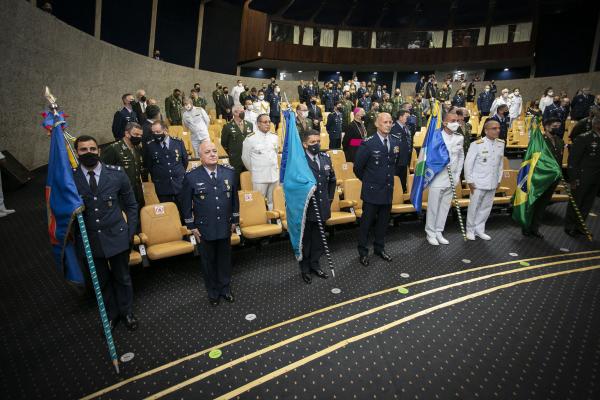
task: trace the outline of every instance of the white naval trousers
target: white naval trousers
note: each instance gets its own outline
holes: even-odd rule
[[[452,191],[451,187],[442,188],[434,187],[430,187],[428,194],[426,220],[426,225],[425,230],[428,237],[435,238],[437,233],[443,232],[450,207],[452,199]]]
[[[490,214],[493,205],[493,201],[495,193],[495,189],[488,190],[478,189],[474,189],[470,197],[470,201],[467,214],[466,231],[468,233],[476,234],[485,233],[485,224]]]

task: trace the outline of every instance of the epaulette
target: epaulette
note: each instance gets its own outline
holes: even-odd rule
[[[366,142],[372,139],[375,135],[373,135],[368,137],[364,139],[363,138],[363,142]]]
[[[500,142],[500,143],[504,143],[506,142],[502,139],[497,138],[496,140]]]
[[[108,164],[104,164],[105,167],[110,170],[117,170],[117,171],[121,170],[121,167],[119,166],[112,165]]]
[[[394,134],[389,134],[392,136],[398,139],[401,139],[398,135]]]
[[[147,145],[152,143],[153,141],[154,143],[154,139],[151,139],[147,141],[146,142]]]
[[[246,136],[246,138],[248,138],[254,135],[255,133],[256,132],[252,132],[252,133]]]
[[[328,157],[330,157],[330,155],[326,152],[320,152],[321,155]]]
[[[225,163],[221,164],[218,165],[221,165],[223,167],[231,170],[235,170],[235,168],[229,164]]]
[[[169,137],[174,140],[182,141],[182,139],[178,137],[172,136]]]
[[[474,143],[481,144],[484,142],[482,138],[480,139],[479,139]]]
[[[583,136],[588,136],[593,134],[593,131],[589,130],[591,131],[589,131],[582,133],[579,135],[577,136],[585,137]]]
[[[275,132],[268,132],[274,135],[278,136],[279,135]]]
[[[199,165],[197,165],[193,167],[185,172],[185,175],[189,174],[197,169],[202,166],[201,164]]]

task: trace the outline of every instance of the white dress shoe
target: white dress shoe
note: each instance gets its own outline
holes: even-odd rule
[[[487,241],[491,240],[491,237],[488,235],[484,233],[479,233],[475,234],[478,236],[482,239]]]
[[[434,237],[427,236],[427,240],[429,244],[434,246],[438,246],[439,244],[438,240]]]
[[[3,217],[4,217],[10,214],[15,213],[15,210],[11,209],[0,209],[0,218]]]
[[[444,238],[441,233],[437,233],[436,236],[437,241],[441,244],[448,245],[449,243],[449,241]]]
[[[476,240],[474,233],[466,233],[466,236],[467,240],[474,241]]]

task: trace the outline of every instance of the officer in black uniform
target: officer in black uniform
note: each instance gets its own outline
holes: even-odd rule
[[[360,263],[365,266],[369,265],[368,235],[371,228],[375,224],[374,253],[386,261],[391,261],[392,257],[385,252],[384,241],[385,233],[389,220],[393,194],[394,179],[399,163],[400,141],[398,137],[389,134],[393,123],[389,113],[379,113],[376,121],[377,133],[363,141],[356,154],[353,169],[355,174],[362,182],[361,198],[363,202],[363,213],[360,221],[358,251]]]
[[[138,117],[136,113],[133,109],[134,98],[132,94],[128,93],[122,96],[122,100],[124,107],[120,110],[116,112],[113,117],[112,130],[113,135],[115,140],[119,140],[123,137],[125,125],[129,122],[139,122]]]
[[[168,135],[166,125],[161,121],[155,121],[152,126],[153,140],[147,142],[144,151],[144,164],[149,173],[154,184],[157,196],[160,202],[174,202],[180,211],[182,209],[179,197],[181,190],[184,176],[188,163],[188,156],[182,140]]]
[[[147,180],[147,173],[143,164],[143,160],[141,143],[142,139],[142,129],[140,125],[133,122],[126,124],[124,137],[120,140],[104,148],[101,155],[101,160],[106,164],[119,166],[123,168],[128,177],[137,202],[139,210],[145,206],[142,184],[142,180]]]
[[[281,116],[281,104],[282,98],[281,100],[280,90],[279,86],[275,84],[272,91],[267,100],[268,100],[270,108],[269,115],[271,121],[275,126],[276,131],[279,127]]]
[[[585,221],[594,203],[595,198],[600,189],[600,116],[595,116],[592,121],[592,130],[577,136],[571,146],[568,163],[569,178],[571,183],[572,192],[577,206],[584,221]],[[583,233],[580,229],[575,212],[570,203],[567,208],[566,219],[565,232],[572,236]]]
[[[99,151],[97,142],[93,137],[82,135],[73,143],[81,165],[74,170],[74,180],[78,191],[85,205],[84,216],[88,237],[111,328],[115,327],[119,319],[123,319],[129,330],[135,330],[139,324],[132,312],[133,294],[132,284],[128,266],[130,250],[138,223],[138,207],[126,173],[121,167],[104,164],[99,161]],[[123,216],[123,211],[127,215],[127,221]],[[81,238],[77,241],[82,245]]]
[[[315,201],[317,206],[320,219],[323,229],[325,228],[325,222],[330,218],[331,210],[331,203],[334,198],[336,187],[336,179],[330,158],[326,153],[320,151],[320,133],[315,130],[310,130],[303,133],[302,143],[306,153],[307,161],[317,182],[316,189],[307,209],[302,245],[302,259],[300,263],[301,276],[305,283],[312,283],[311,272],[320,278],[327,279],[328,275],[320,268],[319,259],[323,253],[323,240],[319,228],[319,221],[315,208]]]
[[[330,142],[329,147],[331,149],[340,149],[341,147],[342,132],[343,126],[343,105],[339,102],[337,102],[332,112],[328,116],[326,125],[326,129],[329,135]]]
[[[231,235],[239,221],[239,200],[234,168],[228,165],[219,165],[217,148],[213,143],[206,141],[200,145],[200,158],[203,166],[197,167],[186,173],[183,184],[182,196],[184,203],[183,213],[185,224],[193,233],[199,245],[204,278],[210,305],[214,306],[218,305],[220,297],[231,303],[234,299],[230,286],[231,276]]]

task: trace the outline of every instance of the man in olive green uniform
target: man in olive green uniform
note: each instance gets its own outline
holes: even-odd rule
[[[298,133],[302,139],[304,134],[312,130],[316,130],[320,131],[318,125],[316,128],[314,125],[314,121],[308,117],[308,108],[306,104],[301,103],[296,106],[296,125]]]
[[[457,132],[463,135],[464,138],[463,145],[464,152],[466,155],[470,146],[471,142],[472,127],[470,123],[468,122],[470,117],[469,112],[466,108],[458,108],[456,112],[458,116],[459,127]]]
[[[422,127],[427,125],[427,118],[424,112],[424,107],[422,101],[422,97],[419,93],[415,98],[413,102],[413,111],[416,118],[416,130],[419,131]]]
[[[388,93],[384,93],[383,96],[383,101],[381,105],[380,106],[380,112],[384,112],[389,114],[392,115],[393,109],[393,105],[390,101],[390,97]]]
[[[238,185],[240,181],[240,174],[246,170],[242,160],[243,143],[246,137],[254,132],[253,124],[244,120],[244,108],[241,106],[233,106],[232,111],[233,119],[224,125],[221,132],[221,145],[227,153],[229,158],[229,164],[235,168],[235,173]]]
[[[342,126],[344,133],[348,126],[352,121],[352,112],[354,107],[354,103],[352,102],[351,97],[349,91],[344,92],[344,97],[342,101],[342,106],[343,122]]]
[[[173,91],[173,94],[165,99],[165,108],[167,120],[168,120],[170,125],[182,125],[182,108],[183,108],[181,92],[178,88]]]
[[[145,204],[142,185],[142,179],[147,180],[147,172],[144,167],[143,163],[141,142],[142,138],[142,128],[138,123],[130,122],[126,124],[124,135],[122,139],[115,142],[103,149],[100,157],[102,162],[110,165],[121,166],[124,170],[128,177],[136,200],[138,204],[138,213]]]
[[[207,102],[205,98],[201,96],[199,92],[194,90],[191,92],[191,96],[192,102],[194,107],[200,107],[204,109],[206,111]]]
[[[379,113],[379,106],[378,102],[373,102],[369,111],[365,116],[365,125],[368,137],[373,136],[377,132],[377,128],[375,125],[376,120]]]
[[[212,96],[215,107],[217,118],[221,118],[220,117],[223,113],[223,111],[220,106],[221,98],[223,95],[222,89],[222,85],[221,84],[217,82],[216,85],[216,89],[212,92]]]
[[[450,92],[446,84],[445,83],[442,87],[442,89],[438,91],[437,98],[440,102],[444,102],[448,100],[449,100],[450,94]]]
[[[400,110],[403,103],[403,99],[399,88],[396,88],[391,100],[392,108],[392,112],[391,114],[393,119],[396,119],[397,114],[399,110]]]

